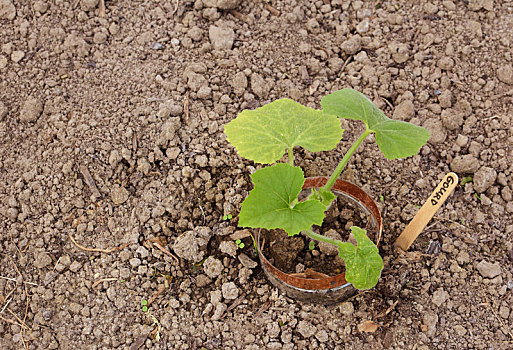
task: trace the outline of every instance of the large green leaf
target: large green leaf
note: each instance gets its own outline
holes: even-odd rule
[[[238,226],[271,229],[279,228],[283,229],[290,235],[294,235],[303,230],[309,229],[314,224],[321,225],[324,218],[325,206],[315,199],[297,203],[297,198],[304,182],[304,176],[301,168],[292,166],[286,163],[278,163],[278,164],[258,170],[251,175],[254,186],[249,195],[242,204]]]
[[[322,98],[321,103],[322,109],[327,113],[336,115],[343,118],[360,120],[364,122],[369,130],[375,133],[376,142],[384,155],[388,159],[394,159],[408,157],[417,154],[419,150],[428,140],[430,136],[429,131],[424,128],[402,121],[393,120],[385,116],[386,115],[363,94],[350,88],[346,88],[335,92]]]
[[[280,99],[254,110],[244,110],[237,117],[225,126],[225,133],[229,142],[235,147],[240,155],[259,163],[274,163],[282,157],[287,149],[296,146],[300,146],[312,152],[325,151],[335,148],[341,139],[343,131],[340,125],[340,121],[334,116],[325,114],[321,111],[306,107],[289,99]]]
[[[374,287],[377,283],[384,265],[377,246],[366,236],[366,231],[353,225],[350,229],[357,241],[357,246],[347,242],[343,242],[339,243],[339,254],[344,260],[346,264],[346,278],[348,282],[352,283],[355,288],[362,290]]]

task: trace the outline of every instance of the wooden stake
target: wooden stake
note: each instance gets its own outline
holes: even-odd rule
[[[454,173],[450,171],[443,179],[435,189],[431,195],[408,225],[397,239],[394,245],[406,251],[408,249],[440,207],[454,190],[458,183],[458,176]]]

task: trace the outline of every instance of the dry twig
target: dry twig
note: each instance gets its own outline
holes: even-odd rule
[[[125,248],[130,244],[128,243],[124,244],[120,246],[108,249],[92,248],[88,248],[81,245],[77,243],[75,239],[73,238],[71,234],[70,233],[69,237],[76,246],[81,249],[87,251],[98,252],[109,253],[124,249]]]
[[[118,279],[116,278],[104,278],[102,279],[101,279],[93,283],[92,288],[94,288],[100,284],[100,283],[108,281],[115,281]]]
[[[158,243],[154,241],[152,241],[152,244],[158,249],[165,254],[173,258],[177,264],[178,262],[179,264],[179,259]]]
[[[95,182],[89,171],[87,167],[83,165],[82,164],[79,168],[80,171],[83,176],[86,183],[89,187],[91,191],[97,198],[101,198],[101,194],[96,186]]]
[[[106,17],[106,13],[105,2],[104,0],[100,0],[99,3],[98,8],[99,6],[99,12],[101,17],[104,18]]]
[[[163,293],[165,289],[165,285],[163,284],[161,285],[160,285],[157,291],[148,301],[148,306],[152,304],[157,298],[159,295]]]

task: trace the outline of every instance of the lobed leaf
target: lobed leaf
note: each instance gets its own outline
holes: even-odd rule
[[[304,183],[304,176],[301,168],[292,166],[286,163],[278,163],[278,164],[258,170],[251,175],[254,186],[249,195],[242,203],[238,226],[244,227],[272,229],[279,228],[283,229],[291,236],[309,228],[314,224],[321,225],[324,218],[325,206],[316,200],[307,200],[296,204],[298,195]]]
[[[312,152],[332,150],[340,142],[343,131],[337,118],[331,115],[327,115],[321,111],[306,107],[290,99],[280,99],[253,110],[244,110],[233,120],[225,125],[225,133],[229,142],[235,147],[240,155],[259,163],[273,163],[282,158],[286,150],[295,146],[300,146]]]
[[[402,121],[393,120],[389,118],[371,101],[363,94],[353,89],[347,88],[332,93],[322,98],[321,103],[322,109],[327,113],[336,115],[343,118],[359,120],[363,121],[366,125],[367,129],[375,133],[376,142],[381,151],[388,160],[408,157],[417,154],[420,148],[427,142],[430,137],[429,131],[424,128]]]
[[[360,290],[373,288],[377,283],[381,274],[384,264],[377,247],[367,236],[365,230],[352,225],[351,230],[357,242],[357,246],[347,242],[341,242],[338,247],[339,251],[339,255],[343,258],[346,264],[346,280],[352,284],[356,288]]]

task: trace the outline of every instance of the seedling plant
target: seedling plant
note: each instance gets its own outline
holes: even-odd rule
[[[321,101],[322,110],[313,109],[286,98],[279,99],[254,110],[245,110],[225,126],[225,132],[227,139],[236,149],[240,155],[257,163],[268,164],[275,164],[255,171],[251,176],[254,187],[242,204],[238,224],[241,227],[272,229],[282,228],[290,237],[302,233],[313,239],[331,244],[338,248],[339,255],[346,262],[346,279],[357,289],[369,289],[376,285],[383,268],[383,261],[376,246],[367,236],[365,230],[356,226],[351,226],[351,231],[357,242],[356,246],[349,242],[344,242],[315,233],[312,229],[313,225],[322,225],[327,209],[336,197],[330,190],[352,156],[361,144],[370,134],[374,134],[375,140],[383,155],[390,160],[415,155],[431,136],[424,128],[402,121],[393,120],[389,118],[363,94],[353,89],[343,89],[323,97]],[[306,200],[299,201],[298,197],[305,180],[303,170],[294,164],[294,147],[299,146],[311,152],[329,151],[335,148],[342,138],[343,130],[340,124],[339,118],[359,120],[364,122],[365,130],[348,150],[323,187],[313,190]],[[286,152],[288,156],[288,163],[277,163]]]

